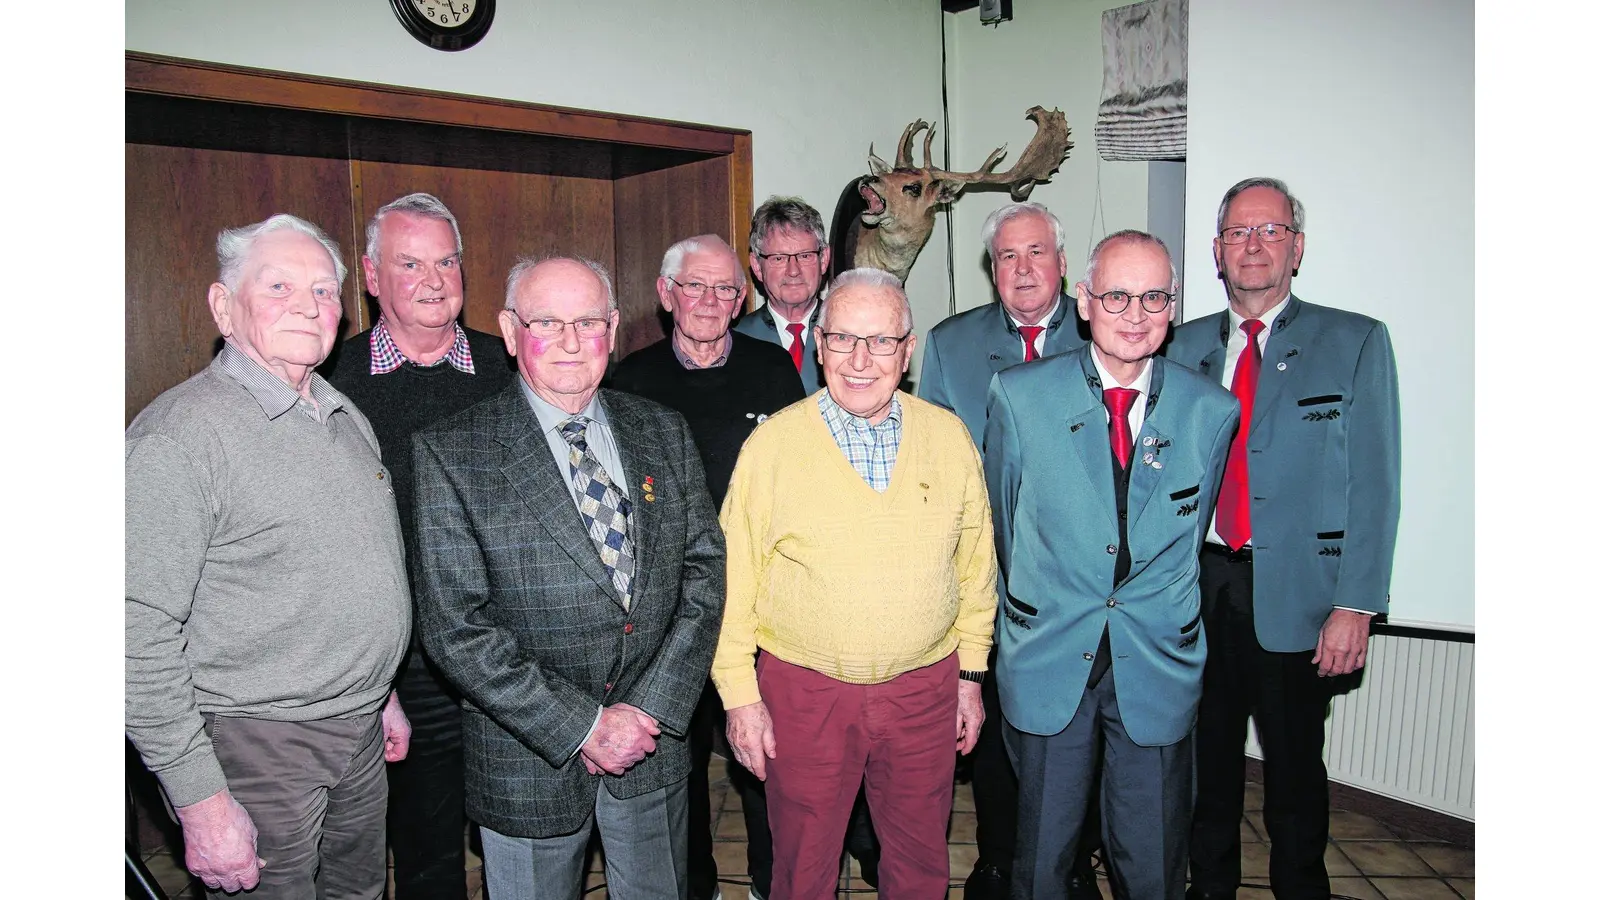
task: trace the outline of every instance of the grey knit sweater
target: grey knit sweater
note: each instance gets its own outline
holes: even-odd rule
[[[371,713],[381,707],[406,644],[410,626],[410,603],[394,497],[369,424],[358,409],[317,375],[311,385],[316,411],[292,389],[230,344],[208,368],[158,397],[135,420],[126,433],[125,711],[127,733],[176,806],[194,804],[227,786],[204,732],[201,712],[285,721],[306,721]]]

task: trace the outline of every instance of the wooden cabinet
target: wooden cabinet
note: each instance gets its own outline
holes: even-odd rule
[[[340,244],[346,266],[344,338],[370,326],[377,311],[359,275],[365,224],[375,209],[403,194],[424,190],[441,198],[457,216],[464,239],[465,324],[492,332],[505,296],[504,277],[518,255],[583,255],[601,262],[613,272],[622,315],[617,347],[619,357],[662,337],[666,323],[653,289],[662,254],[673,241],[695,234],[718,233],[740,251],[746,246],[751,211],[751,134],[745,131],[131,54],[126,57],[126,415],[128,422],[155,396],[207,365],[220,344],[204,298],[216,274],[214,246],[217,232],[287,211],[319,224]]]

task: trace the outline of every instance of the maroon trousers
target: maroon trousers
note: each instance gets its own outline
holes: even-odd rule
[[[838,863],[853,802],[864,776],[867,800],[882,848],[878,886],[884,897],[943,897],[950,881],[946,834],[952,803],[959,665],[955,656],[875,685],[848,684],[763,653],[757,663],[759,688],[772,718],[777,756],[768,762],[767,796],[774,855],[771,900],[832,900],[838,885]]]

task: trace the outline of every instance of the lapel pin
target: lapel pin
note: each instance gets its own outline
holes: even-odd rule
[[[1160,465],[1155,460],[1154,454],[1148,452],[1144,454],[1143,453],[1142,462],[1147,465],[1156,466]]]
[[[641,487],[644,493],[644,498],[646,502],[654,502],[656,498],[653,492],[653,477],[647,475]]]
[[[1277,367],[1278,371],[1284,371],[1288,368],[1285,362],[1278,362]]]
[[[1142,444],[1147,447],[1153,446],[1155,443],[1155,438],[1151,436],[1147,436],[1142,440]]]
[[[1159,470],[1163,468],[1163,464],[1158,460],[1154,461],[1150,464],[1153,469]]]

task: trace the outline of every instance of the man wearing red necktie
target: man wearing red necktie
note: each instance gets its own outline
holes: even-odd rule
[[[751,222],[749,263],[751,271],[767,302],[764,306],[743,316],[733,330],[778,345],[791,355],[807,394],[815,393],[822,385],[815,349],[809,340],[830,260],[829,249],[820,213],[800,198],[773,196],[758,207]]]
[[[1399,512],[1398,390],[1393,350],[1384,324],[1370,317],[1303,302],[1289,290],[1305,251],[1304,208],[1278,179],[1250,178],[1235,184],[1222,199],[1213,250],[1230,308],[1179,327],[1167,356],[1230,388],[1244,410],[1200,563],[1205,631],[1210,644],[1197,737],[1197,797],[1191,843],[1191,899],[1235,898],[1241,875],[1239,825],[1243,811],[1245,722],[1254,716],[1265,762],[1265,822],[1271,843],[1270,882],[1276,898],[1326,900],[1331,894],[1324,858],[1328,835],[1327,773],[1322,759],[1324,714],[1337,678],[1364,666],[1371,616],[1385,611]]]
[[[991,378],[1001,369],[1083,346],[1071,300],[1062,291],[1067,268],[1060,220],[1041,203],[1007,203],[989,216],[981,230],[1000,302],[988,302],[943,320],[928,333],[917,390],[920,397],[955,412],[963,420],[981,451],[986,418],[987,391]],[[964,884],[967,900],[1007,900],[1015,845],[1017,794],[1016,778],[996,727],[982,732],[972,758],[972,778],[979,856]],[[1075,879],[1068,900],[1099,900],[1091,854],[1099,842],[1085,841],[1074,871]],[[1000,713],[995,678],[984,684],[985,713],[991,722],[999,723]],[[1091,814],[1087,832],[1098,833],[1098,819]]]
[[[1004,741],[1020,783],[1011,896],[1045,900],[1070,898],[1070,872],[1089,805],[1099,802],[1113,896],[1141,900],[1180,900],[1183,894],[1193,783],[1193,740],[1208,643],[1201,629],[1197,558],[1238,421],[1238,402],[1215,383],[1155,355],[1166,337],[1177,285],[1169,254],[1158,238],[1125,230],[1108,236],[1093,250],[1085,279],[1077,285],[1078,314],[1090,323],[1091,345],[1004,370],[990,383],[984,454],[999,560],[998,682]],[[1101,761],[1100,789],[1093,790],[1096,759]]]

